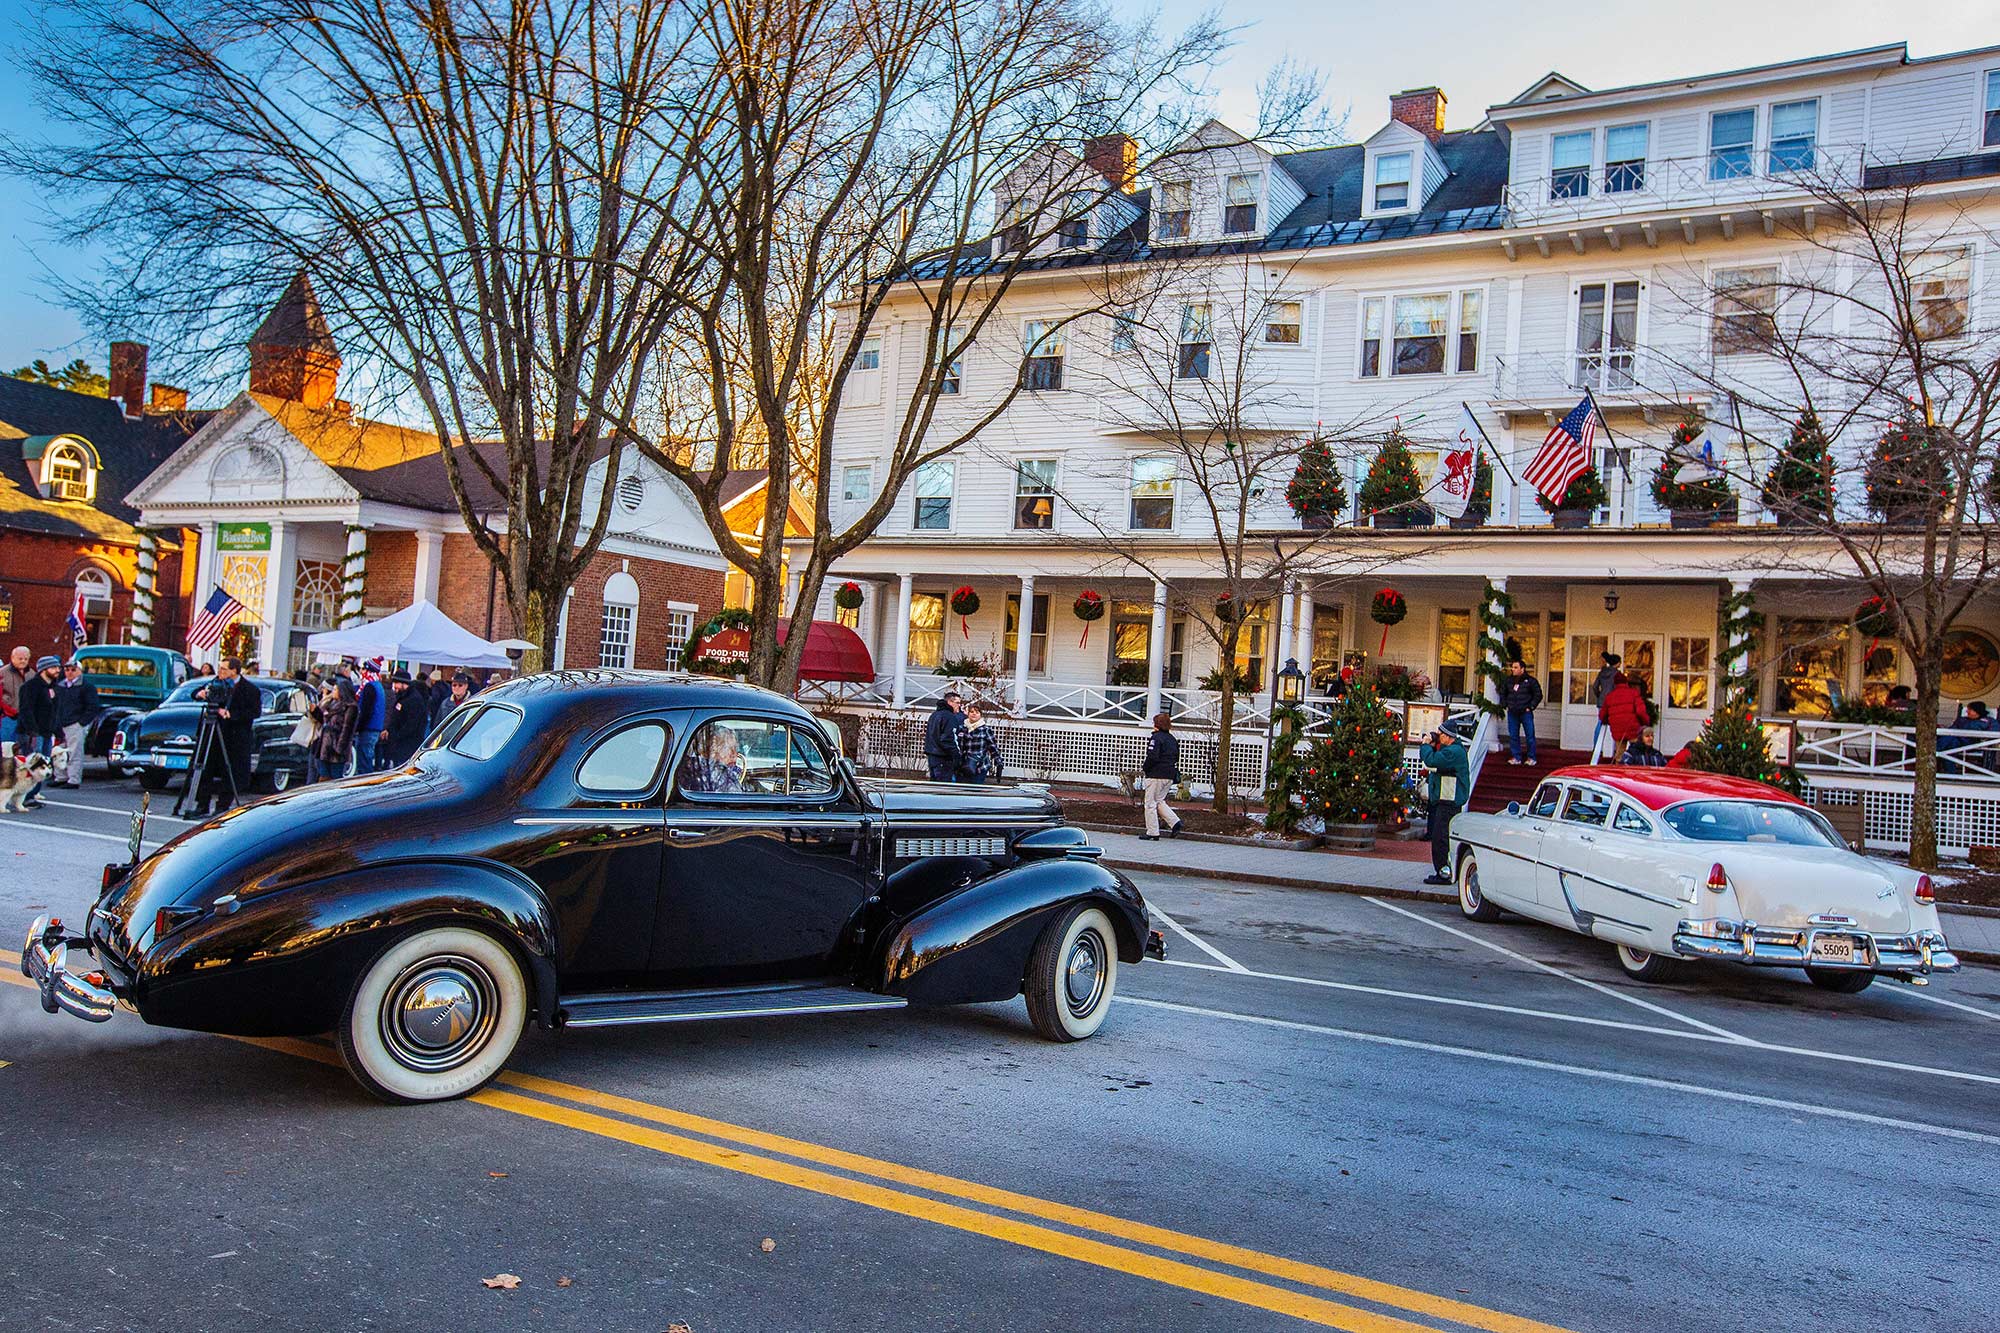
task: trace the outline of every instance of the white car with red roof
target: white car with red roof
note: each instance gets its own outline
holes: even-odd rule
[[[1820,814],[1782,791],[1760,783],[1688,770],[1589,765],[1556,770],[1539,784],[1525,807],[1515,802],[1501,813],[1460,815],[1452,822],[1453,864],[1462,911],[1473,920],[1491,921],[1505,910],[1610,942],[1627,974],[1646,980],[1663,979],[1688,958],[1716,959],[1758,966],[1800,968],[1820,988],[1857,993],[1879,975],[1917,984],[1961,966],[1946,945],[1928,876],[1853,852]]]

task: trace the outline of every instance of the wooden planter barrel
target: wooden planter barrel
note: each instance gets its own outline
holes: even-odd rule
[[[1370,851],[1375,848],[1377,824],[1373,822],[1357,823],[1341,823],[1329,821],[1326,825],[1325,844],[1328,848],[1338,851]]]

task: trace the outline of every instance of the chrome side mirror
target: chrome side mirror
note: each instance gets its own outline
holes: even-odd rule
[[[1523,813],[1523,808],[1518,801],[1510,801],[1505,808],[1505,813],[1514,817],[1518,817]]]

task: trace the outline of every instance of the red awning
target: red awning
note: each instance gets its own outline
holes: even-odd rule
[[[852,630],[833,621],[815,620],[810,624],[798,674],[801,680],[861,682],[872,682],[875,677],[871,656],[863,640]],[[789,622],[781,622],[778,627],[778,641],[782,645],[788,637]]]

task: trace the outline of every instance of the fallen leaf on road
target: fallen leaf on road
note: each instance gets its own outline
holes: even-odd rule
[[[692,1333],[691,1326],[684,1322],[676,1322],[668,1326],[667,1333]]]
[[[481,1279],[483,1285],[489,1289],[512,1290],[518,1288],[521,1283],[521,1278],[516,1275],[506,1273],[502,1273],[491,1278]]]
[[[776,1243],[774,1239],[767,1237],[760,1242],[760,1249],[765,1253],[771,1253],[775,1251],[776,1247]]]
[[[568,1276],[563,1276],[558,1278],[556,1285],[560,1288],[570,1288],[573,1284],[573,1279]]]
[[[488,1171],[488,1177],[497,1179],[506,1178],[509,1173],[497,1171]]]

